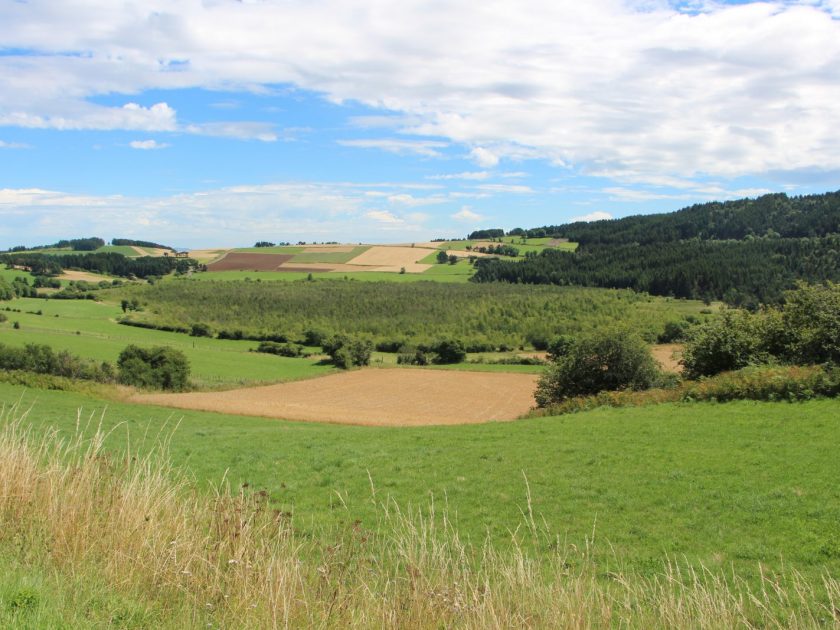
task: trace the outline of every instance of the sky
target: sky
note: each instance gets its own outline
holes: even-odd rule
[[[463,236],[474,229],[528,227],[675,210],[697,203],[783,192],[795,195],[840,190],[840,0],[726,2],[647,0],[355,0],[3,0],[0,4],[0,249],[86,236],[150,240],[184,248],[248,246],[257,241],[413,242]]]

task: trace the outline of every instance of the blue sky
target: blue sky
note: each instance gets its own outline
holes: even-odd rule
[[[593,0],[589,2],[406,2],[317,0],[251,1],[42,2],[36,0],[0,4],[0,248],[91,235],[148,239],[185,247],[243,246],[256,240],[402,242],[463,235],[477,227],[525,227],[674,210],[698,202],[754,196],[773,191],[801,194],[840,189],[840,0],[767,3],[736,3]]]

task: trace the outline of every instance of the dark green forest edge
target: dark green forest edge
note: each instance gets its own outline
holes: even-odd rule
[[[840,196],[839,192],[789,198],[783,193],[766,195],[758,198],[700,204],[669,214],[634,216],[621,219],[541,227],[534,230],[512,230],[510,234],[542,233],[568,239],[580,245],[575,253],[552,250],[527,255],[525,261],[479,260],[474,282],[497,282],[567,285],[631,289],[657,295],[706,300],[722,300],[731,305],[756,309],[759,304],[781,303],[784,291],[793,288],[797,280],[816,282],[840,280]]]

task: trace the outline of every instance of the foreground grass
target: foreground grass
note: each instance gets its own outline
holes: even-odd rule
[[[645,408],[602,409],[559,417],[480,425],[399,429],[289,422],[104,402],[78,393],[40,391],[0,383],[0,401],[8,405],[22,399],[24,407],[34,403],[33,421],[41,431],[56,426],[64,437],[74,434],[76,410],[98,418],[105,411],[105,429],[121,424],[106,445],[121,449],[128,438],[138,448],[143,438],[179,423],[170,443],[173,462],[190,470],[199,488],[207,489],[225,475],[235,488],[246,483],[253,490],[266,490],[272,507],[292,516],[297,530],[313,534],[321,529],[348,526],[358,520],[367,528],[378,520],[378,510],[371,504],[372,485],[378,502],[391,498],[403,506],[426,506],[431,499],[447,505],[455,528],[466,541],[505,544],[527,510],[526,478],[536,518],[570,545],[583,549],[590,540],[591,558],[602,572],[628,569],[647,577],[660,571],[665,555],[719,572],[734,567],[744,578],[757,579],[759,563],[774,570],[793,568],[815,581],[826,571],[840,573],[840,464],[835,451],[840,439],[840,402],[829,400],[796,403],[671,404]]]
[[[325,529],[303,537],[287,516],[268,508],[264,495],[231,492],[223,486],[207,497],[169,465],[165,441],[147,456],[115,456],[104,449],[106,435],[100,430],[85,435],[77,431],[66,437],[50,432],[35,437],[14,409],[4,412],[0,432],[0,557],[6,569],[0,578],[0,622],[5,627],[197,627],[366,627],[421,628],[600,627],[725,628],[740,626],[826,627],[836,623],[835,611],[840,599],[840,582],[826,574],[811,580],[792,570],[763,573],[755,587],[728,571],[693,570],[678,561],[662,563],[649,578],[628,570],[605,573],[592,561],[588,546],[573,547],[538,524],[528,502],[521,532],[510,536],[508,547],[465,543],[445,512],[432,506],[423,511],[401,511],[393,501],[372,498],[378,517],[374,524]]]

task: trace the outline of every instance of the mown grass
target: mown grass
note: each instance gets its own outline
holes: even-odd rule
[[[834,623],[840,585],[830,574],[810,578],[788,567],[777,573],[764,569],[754,580],[745,580],[732,570],[696,569],[681,560],[665,560],[650,577],[620,567],[606,573],[593,555],[595,539],[578,548],[537,523],[527,490],[520,530],[509,535],[507,547],[467,543],[459,536],[449,508],[426,502],[422,510],[402,510],[393,500],[373,496],[370,502],[378,516],[374,523],[325,528],[306,536],[284,513],[270,510],[263,494],[219,488],[209,496],[194,492],[189,481],[171,467],[166,440],[145,456],[133,450],[121,456],[107,450],[103,431],[32,434],[15,409],[0,416],[0,557],[5,569],[0,580],[0,621],[5,627],[144,628],[270,627],[503,628],[520,627],[655,628],[824,627]]]
[[[144,437],[179,424],[170,442],[173,461],[189,470],[205,491],[224,476],[236,487],[247,483],[251,490],[267,490],[272,508],[293,515],[295,526],[303,533],[360,522],[367,528],[377,521],[377,511],[371,502],[372,487],[379,501],[390,497],[406,508],[429,505],[430,499],[447,506],[455,528],[464,539],[479,543],[488,535],[494,545],[505,544],[527,510],[526,478],[536,518],[569,545],[582,549],[594,539],[592,559],[601,573],[628,569],[645,576],[658,572],[666,556],[721,572],[733,567],[747,578],[756,579],[759,563],[771,569],[793,568],[814,580],[825,571],[840,572],[840,488],[837,484],[840,402],[832,400],[790,403],[667,404],[649,408],[601,409],[567,416],[480,425],[394,429],[280,421],[107,402],[78,393],[31,390],[0,383],[0,402],[34,404],[32,417],[40,427],[56,426],[64,436],[74,431],[76,409],[98,419],[103,412],[106,430],[121,423],[106,445],[119,449],[128,437],[138,449]]]
[[[524,243],[521,237],[506,236],[502,238],[502,243],[515,246],[519,251],[521,257],[528,253],[539,253],[546,249],[554,249],[573,252],[577,249],[578,243],[561,243],[554,245],[547,244],[554,239],[548,238],[537,238],[527,239]],[[486,243],[490,242],[499,243],[488,239],[482,240],[463,240],[449,241],[440,243],[440,249],[457,250],[466,250],[467,247],[473,247],[480,243]]]
[[[296,359],[249,352],[257,347],[257,342],[224,340],[191,337],[184,334],[137,328],[117,324],[115,319],[123,313],[118,305],[84,300],[50,300],[27,298],[4,303],[23,312],[4,312],[10,320],[0,324],[0,342],[15,346],[22,346],[28,343],[47,344],[57,350],[66,350],[76,355],[100,361],[116,362],[120,352],[129,344],[145,346],[164,345],[182,350],[186,355],[191,365],[191,380],[201,387],[228,387],[263,382],[276,382],[301,379],[326,374],[334,370],[330,366],[322,365],[315,359]],[[14,330],[12,322],[19,322],[20,328]],[[41,310],[42,315],[32,314]]]
[[[371,246],[356,246],[349,252],[314,251],[298,253],[294,255],[288,264],[299,263],[346,263],[369,249]]]

